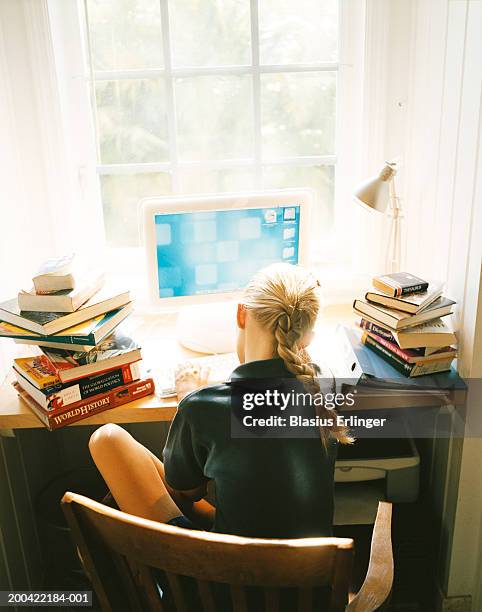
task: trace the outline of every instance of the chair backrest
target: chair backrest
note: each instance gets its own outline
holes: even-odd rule
[[[257,597],[258,605],[267,612],[277,612],[283,609],[287,596],[294,596],[296,602],[289,611],[312,612],[321,592],[327,597],[325,611],[332,612],[344,610],[347,603],[353,553],[353,540],[344,538],[311,538],[284,540],[272,540],[240,537],[186,529],[139,518],[105,506],[86,497],[68,492],[62,498],[62,506],[87,573],[91,580],[103,610],[151,610],[185,612],[196,610],[207,612],[227,612],[219,597],[220,588],[230,597],[233,612],[250,612],[253,592]],[[191,604],[194,596],[198,605]]]

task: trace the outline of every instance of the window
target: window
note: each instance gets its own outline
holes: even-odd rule
[[[141,198],[152,195],[246,190],[259,188],[314,187],[317,197],[314,225],[318,236],[329,233],[334,215],[335,138],[338,60],[338,0],[124,0],[85,0],[92,94],[96,116],[97,152],[107,242],[110,247],[138,246],[137,205]]]

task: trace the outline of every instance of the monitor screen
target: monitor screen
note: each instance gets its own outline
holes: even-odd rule
[[[291,205],[267,208],[250,208],[197,212],[183,212],[155,214],[155,228],[159,298],[181,297],[235,291],[244,287],[255,272],[274,262],[298,263],[299,247],[300,205]]]

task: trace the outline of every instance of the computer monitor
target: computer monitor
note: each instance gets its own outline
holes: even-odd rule
[[[227,194],[171,198],[159,197],[143,199],[144,235],[151,300],[158,306],[171,307],[234,299],[256,271],[272,263],[283,262],[308,265],[310,215],[314,193],[308,189],[297,189],[238,194]]]

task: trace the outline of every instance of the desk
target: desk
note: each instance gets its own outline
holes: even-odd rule
[[[171,313],[161,315],[132,315],[128,321],[130,331],[142,347],[144,360],[149,367],[160,368],[165,364],[201,355],[183,348],[176,340],[176,314]],[[69,427],[96,425],[107,423],[132,423],[170,421],[176,412],[177,402],[176,397],[163,399],[153,395],[98,414],[70,425]],[[43,428],[43,425],[18,396],[12,386],[13,376],[9,376],[0,386],[0,430],[11,430],[27,428]],[[350,324],[355,320],[349,305],[327,307],[319,319],[316,332],[321,341],[326,332],[333,329],[338,323]],[[23,349],[19,346],[19,353]]]
[[[148,366],[159,368],[166,364],[201,355],[184,348],[177,342],[175,328],[176,314],[161,315],[132,316],[129,321],[131,331],[143,348],[144,359]],[[134,423],[171,421],[175,413],[177,405],[177,398],[163,398],[153,395],[98,414],[70,425],[69,427],[96,425],[108,423]],[[394,409],[410,407],[434,407],[449,403],[457,405],[460,401],[447,392],[411,394],[395,394],[391,392],[377,394],[360,394],[352,410]],[[18,396],[12,386],[13,376],[9,376],[0,386],[0,431],[30,428],[43,428],[43,425]],[[319,319],[316,329],[316,342],[322,343],[338,324],[352,325],[356,319],[349,305],[326,307]]]
[[[75,467],[92,465],[87,447],[89,437],[95,426],[110,422],[126,424],[136,438],[156,454],[162,449],[162,438],[166,438],[168,425],[175,414],[177,403],[175,398],[160,399],[154,395],[99,414],[54,432],[48,432],[38,419],[18,397],[9,378],[0,385],[0,488],[2,531],[1,543],[5,551],[5,558],[17,589],[41,587],[44,564],[39,537],[41,533],[36,519],[35,500],[38,494],[51,479]],[[144,316],[134,315],[128,320],[142,347],[145,361],[161,368],[163,363],[197,355],[180,346],[176,340],[174,315]],[[348,523],[346,515],[352,513],[353,500],[357,500],[355,522],[369,522],[374,512],[372,497],[377,501],[382,495],[376,492],[368,499],[368,489],[364,485],[362,493],[367,495],[365,500],[360,492],[349,496],[348,505],[342,500],[336,503],[335,523]],[[350,305],[340,307],[331,306],[326,308],[317,324],[317,337],[321,344],[338,323],[350,325],[355,321]],[[358,402],[357,410],[364,404],[367,409],[404,407],[407,403],[403,395],[389,393],[365,398]],[[448,401],[444,394],[434,395],[410,396],[410,406],[440,406]],[[363,517],[361,505],[359,501],[363,502]]]

